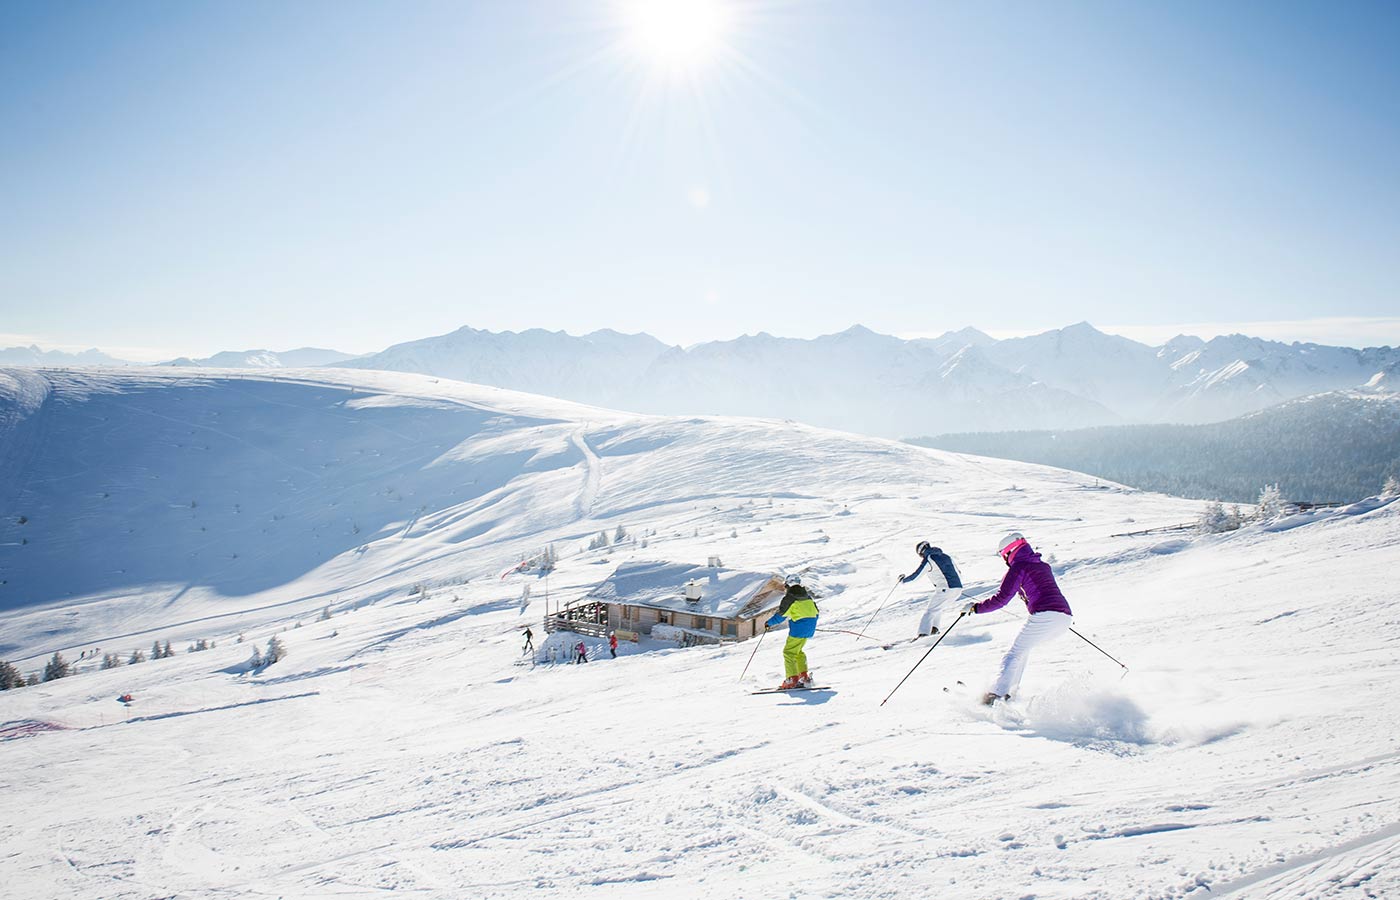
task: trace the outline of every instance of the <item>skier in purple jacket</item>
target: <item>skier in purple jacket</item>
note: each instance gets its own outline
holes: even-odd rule
[[[1068,633],[1073,620],[1071,609],[1056,583],[1051,568],[1031,547],[1021,534],[1013,532],[1002,539],[998,548],[1008,570],[998,591],[990,597],[967,605],[965,614],[991,613],[1002,608],[1019,592],[1026,604],[1029,614],[1027,621],[1002,660],[1001,671],[993,690],[984,696],[983,703],[990,706],[999,700],[1009,699],[1018,686],[1031,651],[1038,646]]]

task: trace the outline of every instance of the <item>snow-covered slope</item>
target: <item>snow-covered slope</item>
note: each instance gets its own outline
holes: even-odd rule
[[[1211,538],[1114,535],[1190,519],[1197,505],[1122,489],[1063,471],[964,457],[778,422],[638,417],[421,377],[338,371],[254,374],[148,371],[5,376],[0,455],[33,517],[4,533],[5,588],[25,586],[0,617],[6,656],[217,638],[216,649],[102,671],[0,694],[1,877],[13,897],[421,896],[438,898],[534,896],[1086,898],[1386,896],[1400,889],[1400,703],[1394,699],[1400,590],[1373,575],[1400,564],[1396,503],[1380,501]],[[778,680],[779,641],[679,650],[644,642],[581,666],[521,665],[519,627],[538,623],[546,605],[580,596],[626,559],[700,562],[715,553],[736,569],[798,573],[821,597],[821,629],[807,651],[828,692],[750,697],[751,687]],[[912,635],[922,607],[916,588],[890,589],[921,537],[950,550],[975,592],[997,582],[996,537],[1019,528],[1054,561],[1083,633],[1129,664],[1129,674],[1073,636],[1040,651],[1013,706],[990,712],[965,699],[985,684],[1018,625],[1009,612],[961,622],[885,706],[880,702],[930,645],[879,643]],[[191,512],[218,517],[202,567],[110,527],[122,517],[82,503],[104,477],[132,521],[164,535],[170,551],[190,549]],[[561,552],[551,577],[499,573],[547,542]],[[255,674],[242,661],[276,633],[291,655]],[[621,524],[637,541],[589,552],[587,538]],[[366,522],[356,543],[333,531],[351,503]],[[87,570],[85,551],[106,568],[123,556],[141,575]],[[245,539],[254,542],[238,559],[206,559]],[[239,516],[280,532],[265,543]],[[218,493],[215,501],[180,504],[193,491]],[[15,549],[15,528],[42,527]]]

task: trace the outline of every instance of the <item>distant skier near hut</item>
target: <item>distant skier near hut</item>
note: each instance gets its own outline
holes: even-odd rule
[[[900,583],[907,584],[916,580],[920,574],[927,572],[928,578],[932,585],[932,592],[919,626],[918,636],[922,637],[939,634],[943,609],[957,602],[961,596],[963,585],[959,574],[950,556],[941,549],[933,546],[927,541],[920,541],[915,548],[920,558],[920,565],[910,574],[899,578]]]
[[[522,650],[522,655],[526,655],[532,653],[534,649],[533,640],[533,631],[528,627],[526,627],[523,634],[524,638],[524,644]]]
[[[779,686],[780,691],[812,686],[814,681],[809,671],[807,658],[804,651],[805,644],[815,634],[819,611],[810,593],[799,583],[789,585],[776,613],[765,622],[765,629],[778,626],[785,619],[789,621],[787,638],[783,652],[786,679]]]
[[[1008,568],[1000,588],[994,595],[979,602],[969,603],[964,610],[968,614],[983,614],[999,610],[1019,593],[1026,603],[1029,615],[1025,624],[1002,660],[1001,671],[992,691],[984,695],[982,702],[986,705],[1009,699],[1017,689],[1030,654],[1035,647],[1065,635],[1073,623],[1071,608],[1057,585],[1051,568],[1032,548],[1021,534],[1013,532],[1002,539],[999,545],[999,552]]]

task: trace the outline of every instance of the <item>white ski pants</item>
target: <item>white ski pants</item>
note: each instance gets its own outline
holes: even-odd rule
[[[952,606],[962,595],[962,589],[952,588],[938,588],[933,591],[919,626],[919,636],[930,635],[933,629],[937,628],[941,629],[941,620],[944,609]]]
[[[1071,616],[1061,612],[1048,611],[1031,614],[1002,660],[1001,671],[994,688],[994,692],[1003,696],[1012,695],[1018,689],[1026,664],[1033,649],[1045,643],[1063,636],[1069,631],[1073,621]]]

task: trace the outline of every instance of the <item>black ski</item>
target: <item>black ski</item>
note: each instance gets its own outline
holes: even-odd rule
[[[829,690],[830,686],[806,686],[790,688],[773,688],[753,691],[750,693],[756,695],[759,694],[786,693],[800,691]]]

